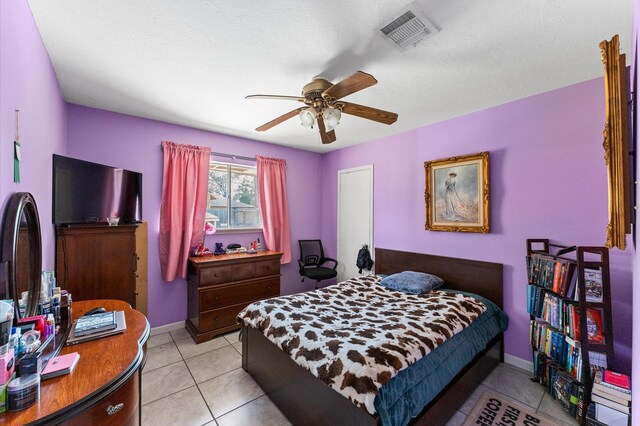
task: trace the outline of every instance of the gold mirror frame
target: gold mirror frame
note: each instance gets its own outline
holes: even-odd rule
[[[435,231],[471,232],[482,233],[490,233],[489,174],[489,151],[474,154],[447,158],[424,162],[426,180],[425,187],[426,220],[425,229]],[[444,170],[455,176],[453,169],[473,165],[477,167],[477,174],[474,178],[477,182],[477,200],[477,221],[449,220],[439,217],[437,211],[438,207],[437,193],[436,170]]]
[[[628,114],[625,55],[619,53],[619,36],[615,35],[610,41],[604,40],[599,45],[602,52],[602,60],[604,67],[606,114],[603,136],[604,157],[607,168],[608,180],[608,224],[606,230],[606,247],[611,248],[616,247],[622,250],[626,249],[626,234],[631,233],[630,218],[629,185]]]

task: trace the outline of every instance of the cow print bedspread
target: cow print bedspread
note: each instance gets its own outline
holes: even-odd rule
[[[271,341],[290,355],[294,361],[360,407],[374,415],[374,402],[378,389],[401,371],[425,356],[442,343],[465,328],[486,309],[482,303],[471,297],[436,290],[424,295],[411,295],[387,289],[379,285],[380,277],[368,276],[353,279],[319,290],[255,302],[239,313],[238,321],[259,330]]]

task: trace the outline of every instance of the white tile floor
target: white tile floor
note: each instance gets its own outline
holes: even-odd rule
[[[199,425],[239,426],[250,425],[278,426],[290,424],[260,388],[241,367],[241,345],[236,332],[196,345],[184,329],[152,336],[148,342],[148,359],[143,372],[142,393],[142,426],[185,425]],[[541,385],[529,381],[530,376],[526,371],[504,364],[495,369],[447,424],[453,426],[461,425],[484,390],[498,392],[506,397],[530,408],[558,425],[577,425],[545,391]]]

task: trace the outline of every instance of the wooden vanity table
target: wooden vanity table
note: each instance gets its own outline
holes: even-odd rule
[[[108,310],[125,311],[126,332],[95,340],[61,348],[60,355],[75,352],[80,353],[80,358],[75,368],[70,374],[41,381],[40,399],[36,404],[22,411],[14,412],[7,412],[0,414],[0,424],[21,425],[59,424],[70,425],[139,425],[141,421],[141,389],[142,369],[146,360],[146,342],[149,335],[149,325],[145,315],[131,308],[128,303],[117,300],[93,300],[74,302],[72,306],[74,319],[91,309],[100,306]]]

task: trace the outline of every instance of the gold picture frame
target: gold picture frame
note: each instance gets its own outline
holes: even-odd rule
[[[608,183],[608,220],[605,246],[609,248],[617,247],[623,251],[626,247],[626,235],[631,232],[630,188],[628,138],[628,105],[627,100],[628,94],[626,82],[626,66],[625,55],[619,53],[619,36],[615,34],[610,41],[605,40],[600,43],[602,61],[604,66],[604,73],[606,112],[603,134],[604,159],[607,167]]]
[[[426,219],[425,229],[437,231],[490,233],[489,170],[489,151],[479,153],[424,162],[426,180],[425,189]]]

